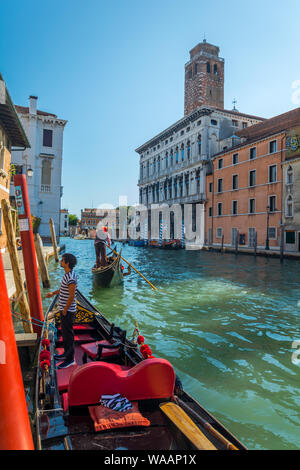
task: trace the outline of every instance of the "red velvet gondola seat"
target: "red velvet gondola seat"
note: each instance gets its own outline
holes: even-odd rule
[[[111,348],[111,343],[105,340],[101,341],[99,341],[80,345],[81,350],[90,358],[94,360],[96,359],[98,352],[100,344],[101,346],[102,344],[103,348],[101,352],[101,358],[104,358],[114,356],[118,356],[119,352],[119,347],[113,348],[113,349],[105,348],[105,346],[109,346]]]
[[[136,401],[140,400],[169,398],[173,395],[175,380],[175,373],[171,364],[166,359],[153,358],[144,360],[135,366],[129,369],[116,364],[112,364],[104,362],[90,362],[81,366],[74,370],[70,378],[68,390],[68,403],[70,407],[75,406],[97,404],[100,400],[102,395],[119,393],[131,401]]]

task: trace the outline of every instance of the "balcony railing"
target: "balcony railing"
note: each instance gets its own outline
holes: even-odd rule
[[[41,192],[45,192],[47,193],[51,192],[51,186],[49,185],[41,185],[41,189],[40,187]]]

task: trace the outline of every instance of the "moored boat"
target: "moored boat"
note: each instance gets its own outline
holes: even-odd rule
[[[128,243],[129,246],[142,247],[147,246],[147,240],[129,240]]]
[[[100,286],[104,287],[108,287],[113,286],[119,284],[123,281],[123,274],[121,262],[121,250],[118,255],[114,255],[108,258],[108,263],[106,266],[102,266],[98,268],[92,268],[92,272],[94,284]]]
[[[227,429],[184,390],[169,361],[153,356],[143,337],[139,335],[138,341],[142,346],[126,338],[126,332],[108,321],[79,291],[77,297],[77,311],[74,324],[75,340],[75,364],[66,369],[57,369],[54,354],[61,353],[62,339],[59,326],[59,314],[55,314],[57,298],[52,302],[46,315],[40,344],[39,359],[36,381],[36,448],[48,450],[60,449],[89,450],[184,450],[207,449],[215,450],[246,449]],[[133,408],[125,412],[117,411],[100,404],[101,396],[119,394],[129,400]]]
[[[149,246],[154,248],[169,249],[180,249],[181,247],[181,241],[178,239],[174,239],[172,240],[162,240],[161,242],[158,240],[150,240],[149,242]]]

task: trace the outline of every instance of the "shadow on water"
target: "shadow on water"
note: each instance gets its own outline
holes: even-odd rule
[[[79,260],[76,269],[79,279],[79,288],[109,320],[127,330],[130,338],[137,320],[141,332],[145,337],[154,354],[170,360],[188,392],[219,418],[250,448],[293,449],[300,448],[299,383],[299,367],[291,362],[292,342],[300,338],[298,301],[300,297],[299,287],[300,273],[297,261],[286,260],[281,264],[275,259],[227,254],[178,250],[172,251],[124,246],[121,253],[159,289],[155,292],[136,272],[124,279],[124,284],[111,289],[93,287],[91,268],[94,263],[93,241],[64,239],[67,251],[75,254]],[[63,271],[52,262],[51,267],[51,289],[58,287]]]

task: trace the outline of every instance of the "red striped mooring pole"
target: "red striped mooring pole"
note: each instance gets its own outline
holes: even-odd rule
[[[0,255],[0,450],[34,450],[34,446],[28,414],[23,383],[19,359],[9,301],[1,252]]]
[[[44,321],[41,295],[36,258],[31,217],[26,177],[24,174],[14,176],[15,195],[18,214],[20,237],[21,235],[22,250],[26,280],[26,284],[28,295],[31,317],[35,318],[41,321]],[[33,325],[33,330],[40,335],[41,333],[41,327]]]

